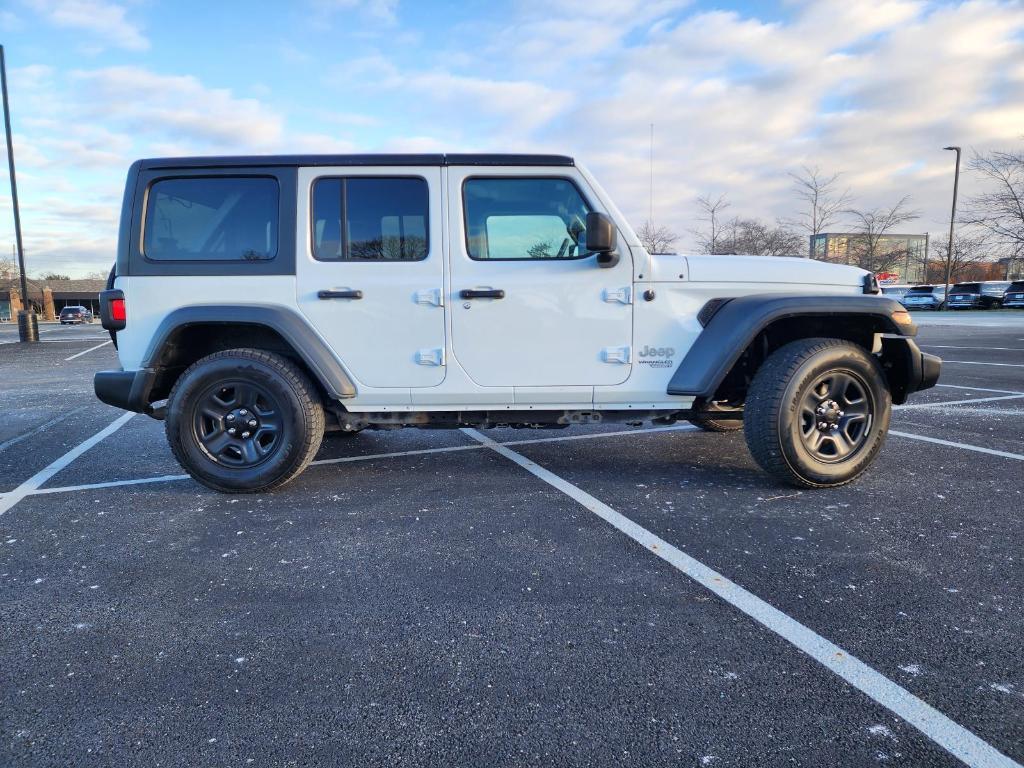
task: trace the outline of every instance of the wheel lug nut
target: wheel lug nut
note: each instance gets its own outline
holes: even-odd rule
[[[229,413],[228,415],[227,413],[226,420],[228,421],[232,421],[235,419],[235,415],[233,413]]]
[[[250,432],[246,431],[241,434],[242,438],[247,438],[250,436]]]
[[[234,428],[229,428],[228,430],[228,434],[231,435],[237,434],[236,433],[236,429]]]
[[[245,409],[241,409],[240,411],[240,415],[244,416],[248,414],[248,411]]]
[[[257,425],[257,421],[255,420],[252,420],[248,421],[248,426],[251,427],[256,427]]]

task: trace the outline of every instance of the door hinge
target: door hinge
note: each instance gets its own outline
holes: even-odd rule
[[[443,347],[439,348],[421,349],[416,352],[416,363],[420,365],[437,366],[445,366],[445,352]]]
[[[602,358],[603,362],[614,364],[629,364],[631,357],[631,346],[625,346],[623,347],[607,347],[602,350]]]
[[[604,289],[602,296],[604,302],[611,303],[619,303],[627,305],[632,304],[632,291],[630,286],[617,289]]]
[[[420,290],[415,293],[415,302],[419,304],[442,307],[444,304],[442,289],[437,288]]]

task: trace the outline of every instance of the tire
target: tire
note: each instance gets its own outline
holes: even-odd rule
[[[686,419],[690,423],[704,431],[715,433],[721,433],[737,431],[743,428],[743,419],[715,419],[705,415],[717,411],[728,411],[741,410],[710,401],[701,415],[696,415]]]
[[[169,396],[165,425],[166,435],[175,458],[192,477],[209,488],[226,493],[250,493],[268,491],[283,485],[301,473],[312,460],[321,444],[325,425],[325,417],[319,393],[302,370],[283,356],[256,349],[233,349],[212,354],[194,363],[179,377]],[[229,434],[231,429],[243,431]]]
[[[853,481],[869,467],[884,444],[891,415],[891,397],[884,374],[877,360],[859,345],[837,339],[813,338],[791,342],[772,353],[757,372],[748,391],[744,421],[745,437],[749,450],[759,465],[775,478],[799,488],[823,488],[839,486]]]

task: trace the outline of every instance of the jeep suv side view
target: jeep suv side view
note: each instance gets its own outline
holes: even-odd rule
[[[628,223],[590,173],[568,156],[451,154],[174,158],[137,161],[127,175],[116,264],[101,299],[101,320],[117,344],[121,369],[97,373],[94,388],[101,401],[163,420],[173,454],[194,479],[221,492],[269,491],[292,479],[313,459],[326,429],[354,435],[365,429],[491,427],[551,428],[606,422],[667,424],[686,419],[710,432],[742,429],[756,462],[780,480],[808,489],[844,484],[864,472],[884,444],[892,405],[937,382],[941,361],[914,345],[915,328],[903,306],[880,295],[874,276],[860,269],[798,258],[653,255],[646,252]]]

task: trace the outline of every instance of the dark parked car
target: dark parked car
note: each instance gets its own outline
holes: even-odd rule
[[[59,316],[60,324],[93,323],[93,314],[91,310],[83,306],[67,306],[62,309]]]
[[[938,310],[944,306],[945,291],[943,285],[918,285],[910,288],[900,300],[904,307],[909,310],[922,309]]]
[[[1003,306],[1007,308],[1024,308],[1024,280],[1011,282],[1004,295],[1003,302]]]
[[[957,283],[952,288],[949,295],[949,309],[990,309],[1002,306],[1003,296],[1011,283],[1003,281],[985,281],[980,282]]]

